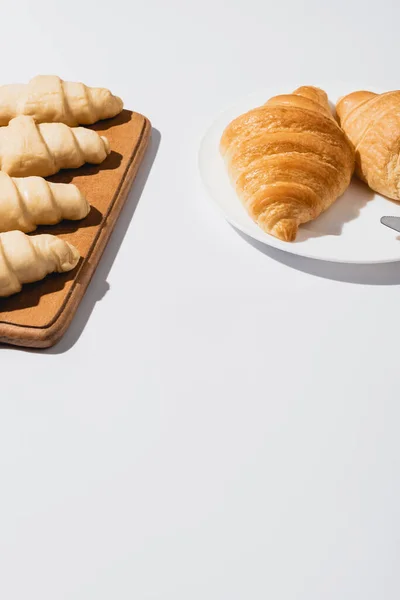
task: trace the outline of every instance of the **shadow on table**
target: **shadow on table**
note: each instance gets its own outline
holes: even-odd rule
[[[61,354],[69,350],[78,340],[91,314],[96,303],[102,299],[110,288],[107,278],[129,226],[141,196],[159,148],[161,135],[157,129],[152,128],[151,137],[147,151],[140,166],[127,200],[105,249],[102,257],[69,328],[59,342],[53,347],[46,349],[32,349],[0,344],[0,349],[14,350],[52,354]]]
[[[353,264],[332,262],[303,257],[280,250],[257,241],[238,230],[234,228],[237,233],[247,242],[261,252],[271,258],[289,267],[311,275],[327,279],[349,283],[369,285],[400,285],[400,262],[396,262],[376,264]]]
[[[368,203],[374,198],[375,194],[366,184],[354,176],[349,187],[342,196],[333,203],[334,204],[312,221],[312,226],[309,230],[306,225],[305,227],[300,227],[296,241],[304,241],[308,239],[329,235],[340,236],[344,225],[358,218],[361,212]]]

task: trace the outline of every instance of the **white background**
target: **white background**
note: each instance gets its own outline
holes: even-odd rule
[[[153,142],[122,217],[70,330],[53,350],[36,352],[0,347],[0,598],[10,600],[398,600],[400,593],[399,560],[400,531],[399,424],[400,264],[356,267],[319,263],[253,247],[226,224],[203,193],[197,171],[197,152],[201,137],[218,112],[269,81],[304,80],[304,84],[341,78],[352,91],[352,80],[376,82],[376,88],[400,88],[398,23],[400,11],[390,0],[327,3],[316,0],[208,0],[74,1],[65,2],[10,2],[2,7],[0,79],[4,82],[26,81],[36,73],[57,73],[64,78],[109,87],[124,98],[126,106],[148,115],[155,128]]]

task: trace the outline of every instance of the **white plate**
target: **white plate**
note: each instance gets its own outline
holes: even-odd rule
[[[400,261],[400,234],[382,225],[379,219],[385,215],[400,216],[400,204],[373,193],[366,185],[354,178],[350,186],[343,196],[315,220],[300,227],[296,241],[292,243],[282,241],[263,232],[248,215],[231,184],[222,158],[219,152],[219,142],[224,129],[232,119],[252,108],[262,104],[272,96],[290,91],[291,87],[287,89],[270,88],[246,97],[218,117],[206,134],[202,142],[199,155],[199,168],[204,183],[210,195],[230,223],[249,236],[268,245],[291,253],[322,260],[353,263],[374,263]],[[333,89],[328,86],[324,87],[330,96],[330,100],[336,102],[339,97],[361,87],[335,85]]]

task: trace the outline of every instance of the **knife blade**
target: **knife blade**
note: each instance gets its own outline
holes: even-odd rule
[[[386,226],[396,231],[400,232],[400,217],[387,216],[383,216],[380,220],[381,223]]]

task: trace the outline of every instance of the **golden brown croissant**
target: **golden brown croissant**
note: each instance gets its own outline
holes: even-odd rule
[[[123,102],[119,97],[112,95],[110,91],[104,88],[96,88],[88,87],[81,83],[66,82],[55,76],[41,76],[34,77],[28,84],[14,84],[0,86],[0,125],[7,125],[12,118],[21,115],[31,116],[38,122],[61,122],[73,127],[79,124],[89,125],[94,123],[98,120],[113,117],[123,110]]]
[[[0,169],[10,175],[19,177],[33,175],[45,177],[56,173],[61,169],[78,168],[86,162],[96,164],[101,163],[111,151],[107,138],[98,135],[95,131],[81,127],[71,128],[61,123],[47,123],[37,124],[31,116],[20,116],[11,120],[8,126],[0,128]]]
[[[394,91],[378,95],[368,91],[359,91],[350,94],[340,99],[336,108],[343,129],[354,146],[356,153],[356,174],[374,190],[393,199],[400,200],[400,91]]]
[[[38,225],[53,225],[64,219],[75,220],[83,219],[89,212],[90,206],[85,197],[74,184],[55,183],[49,182],[40,177],[13,178],[4,172],[0,172],[0,232],[19,230],[26,233],[34,231]]]
[[[53,235],[45,234],[34,236],[29,236],[19,231],[12,231],[0,234],[0,297],[9,296],[20,291],[23,284],[41,280],[51,272],[66,272],[71,270],[77,265],[80,256],[78,250],[70,244]]]
[[[354,153],[351,145],[331,114],[326,93],[316,87],[300,87],[291,94],[273,97],[263,106],[256,108],[232,121],[223,133],[220,148],[227,165],[230,176],[241,199],[253,220],[265,231],[285,241],[294,241],[299,225],[314,219],[344,193],[349,184],[354,168]]]

